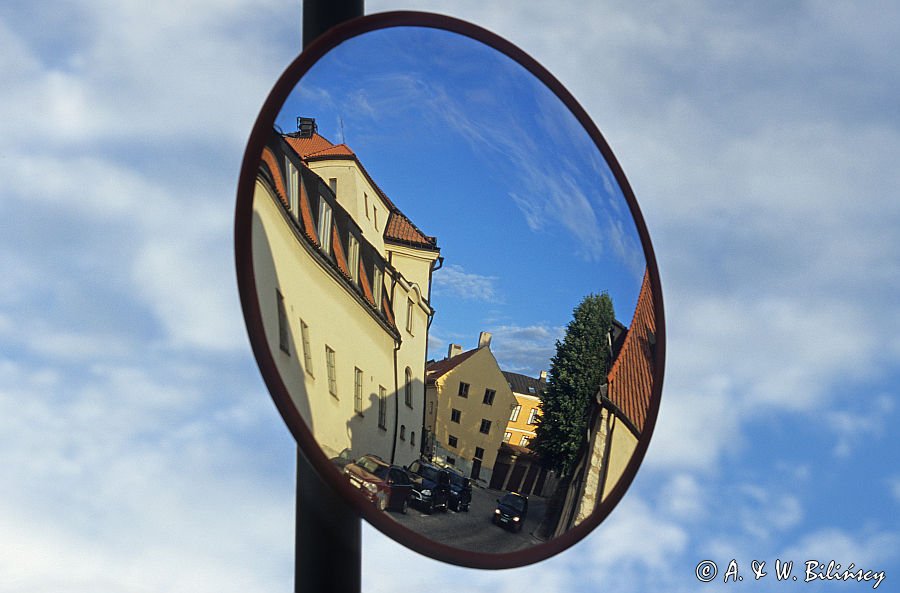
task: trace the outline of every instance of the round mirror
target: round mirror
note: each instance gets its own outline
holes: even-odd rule
[[[575,543],[604,519],[631,483],[648,445],[659,405],[664,355],[662,303],[655,258],[640,212],[622,171],[596,127],[555,78],[513,45],[471,24],[423,13],[386,13],[351,21],[317,40],[287,70],[270,95],[252,132],[240,177],[236,215],[236,254],[240,292],[251,344],[272,397],[298,443],[325,481],[376,528],[421,553],[464,566],[502,568],[539,561]]]

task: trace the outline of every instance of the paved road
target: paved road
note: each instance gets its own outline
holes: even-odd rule
[[[405,526],[430,538],[444,544],[475,552],[499,553],[517,551],[543,542],[532,535],[537,529],[544,514],[546,505],[545,499],[533,496],[529,498],[529,511],[521,532],[514,533],[493,524],[492,519],[497,499],[503,495],[502,491],[474,487],[472,501],[468,512],[436,511],[433,515],[428,515],[414,507],[410,507],[406,515],[395,512],[388,512],[390,516]]]

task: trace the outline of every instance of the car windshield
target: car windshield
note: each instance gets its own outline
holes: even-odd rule
[[[517,511],[522,511],[525,506],[525,499],[519,496],[508,494],[501,499],[500,504],[502,504],[511,507]]]
[[[388,466],[381,464],[370,458],[363,457],[356,463],[362,468],[380,478],[384,478],[388,472]]]
[[[450,477],[452,485],[462,488],[465,486],[465,478],[457,473],[450,472]]]
[[[420,475],[429,480],[436,482],[438,481],[438,470],[432,467],[422,465],[419,469]]]

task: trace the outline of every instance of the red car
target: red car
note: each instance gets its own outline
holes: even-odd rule
[[[344,472],[352,485],[359,489],[362,494],[380,510],[393,509],[405,514],[408,508],[410,495],[413,489],[412,483],[407,474],[401,467],[388,464],[378,456],[369,454],[362,457],[344,467]]]

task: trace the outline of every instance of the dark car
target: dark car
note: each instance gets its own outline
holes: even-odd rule
[[[449,471],[419,460],[416,460],[407,467],[409,477],[412,482],[413,491],[411,497],[413,502],[428,513],[432,513],[436,509],[447,510],[449,503],[451,488],[451,476]]]
[[[522,525],[527,517],[528,505],[528,498],[519,494],[510,492],[497,500],[498,505],[494,512],[492,519],[494,523],[503,527],[517,531],[521,531]]]
[[[450,474],[450,488],[449,505],[453,510],[458,512],[463,511],[468,512],[472,497],[472,488],[470,479],[466,478],[461,474],[452,470],[448,470]]]
[[[413,489],[413,486],[409,477],[403,468],[389,464],[377,456],[372,454],[362,456],[354,462],[347,464],[344,468],[344,473],[348,478],[351,484],[357,488],[380,510],[393,509],[406,514]]]

